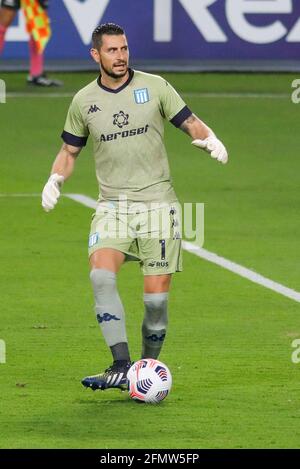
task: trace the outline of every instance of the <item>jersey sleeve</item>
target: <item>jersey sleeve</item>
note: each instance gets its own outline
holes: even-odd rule
[[[77,147],[81,147],[85,146],[89,135],[89,131],[84,121],[80,108],[79,104],[75,96],[69,108],[63,132],[62,132],[61,136],[64,142],[70,145]]]
[[[160,97],[161,111],[163,116],[171,122],[174,126],[179,127],[192,113],[191,111],[180,96],[176,91],[167,81],[163,80],[162,88],[161,90]]]

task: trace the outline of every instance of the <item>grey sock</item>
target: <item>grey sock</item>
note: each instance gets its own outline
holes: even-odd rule
[[[145,313],[142,328],[143,343],[142,352],[142,358],[158,358],[160,352],[165,338],[168,321],[167,311],[168,293],[144,293],[144,299]]]
[[[116,279],[116,274],[106,269],[93,269],[90,274],[90,278],[93,286],[95,301],[95,307],[96,317],[102,331],[106,344],[110,347],[115,360],[127,360],[129,357],[126,332],[125,323],[125,315],[122,303],[117,290]],[[118,344],[126,344],[119,347],[115,347]]]

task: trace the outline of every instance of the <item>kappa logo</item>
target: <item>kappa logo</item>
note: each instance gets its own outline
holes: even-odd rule
[[[118,126],[120,128],[124,128],[122,127],[129,124],[128,120],[129,116],[129,114],[125,114],[123,111],[118,111],[120,112],[113,115],[114,121],[113,119],[113,124]]]
[[[99,314],[97,314],[97,320],[99,323],[100,324],[103,322],[108,322],[112,320],[118,321],[121,319],[113,315],[112,315],[108,313],[104,313],[102,316]]]
[[[101,111],[101,110],[98,106],[94,104],[95,105],[91,105],[89,109],[88,114],[98,112],[96,111]]]
[[[153,333],[152,335],[144,337],[146,338],[146,339],[151,341],[154,342],[163,342],[165,338],[166,334],[161,334],[163,335],[159,336],[158,335]]]

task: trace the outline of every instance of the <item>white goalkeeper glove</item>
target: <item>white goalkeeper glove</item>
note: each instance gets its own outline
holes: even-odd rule
[[[192,141],[192,144],[210,153],[210,156],[220,162],[224,164],[226,164],[228,160],[228,154],[226,149],[222,142],[216,137],[214,136],[210,136],[204,140],[198,139]]]
[[[64,181],[64,177],[61,175],[55,173],[51,175],[44,188],[42,194],[42,206],[46,212],[52,210],[55,206],[60,196],[60,190],[62,185]]]

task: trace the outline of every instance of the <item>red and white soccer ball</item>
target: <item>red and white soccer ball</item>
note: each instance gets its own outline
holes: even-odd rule
[[[172,378],[169,368],[163,363],[154,359],[143,359],[134,363],[129,370],[127,376],[129,387],[129,394],[132,399],[147,403],[158,403],[167,397],[167,396],[170,391],[172,383]]]

